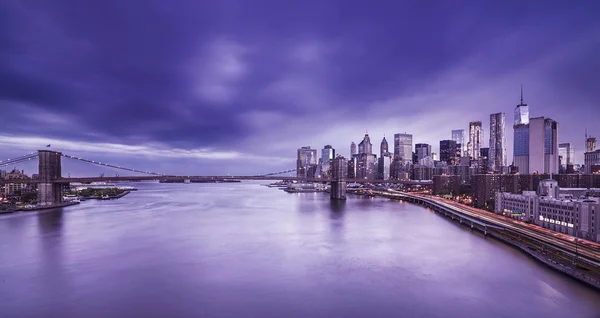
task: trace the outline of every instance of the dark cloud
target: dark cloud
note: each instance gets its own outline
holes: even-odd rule
[[[7,1],[0,4],[0,105],[4,114],[2,123],[6,133],[84,141],[131,144],[162,143],[181,148],[209,148],[268,154],[270,150],[258,150],[256,143],[272,139],[273,149],[290,150],[313,139],[289,134],[298,129],[323,131],[328,121],[334,120],[363,127],[376,124],[360,123],[361,117],[377,122],[402,112],[435,114],[444,110],[439,101],[422,100],[422,94],[445,95],[456,80],[464,91],[483,84],[503,86],[494,91],[507,107],[498,110],[496,104],[460,105],[459,109],[470,108],[474,118],[464,118],[464,122],[488,117],[490,112],[505,111],[509,116],[516,98],[506,100],[502,79],[531,80],[540,86],[539,91],[559,92],[565,100],[575,93],[580,100],[597,100],[598,64],[594,54],[598,48],[598,4],[594,1],[554,1],[508,1],[485,4],[475,0],[471,5],[445,1],[435,3],[419,1],[376,3],[364,1],[303,1],[292,4],[284,1],[85,1]],[[578,55],[564,47],[577,42]],[[554,63],[541,63],[554,55]],[[406,103],[416,97],[421,103]],[[285,144],[275,138],[290,138]]]

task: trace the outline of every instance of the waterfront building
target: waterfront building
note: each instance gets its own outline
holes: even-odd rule
[[[15,194],[25,190],[26,191],[34,190],[29,187],[27,182],[30,178],[26,175],[25,175],[24,171],[20,171],[15,168],[10,172],[6,173],[5,177],[6,183],[4,187],[4,193],[6,196]]]
[[[519,173],[525,174],[529,173],[529,106],[523,102],[523,89],[521,86],[521,102],[516,107],[514,113],[514,122],[513,127],[514,131],[513,154],[513,164],[516,166]]]
[[[297,150],[297,165],[296,169],[297,177],[301,178],[314,177],[314,173],[316,172],[317,160],[317,150],[309,147],[311,146],[301,147],[301,148]]]
[[[532,191],[525,191],[521,194],[513,194],[502,192],[496,193],[496,213],[515,217],[524,221],[534,223],[548,229],[596,242],[600,242],[600,224],[597,217],[600,212],[600,201],[598,197],[590,198],[591,197],[581,198],[567,194],[563,194],[556,180],[541,180],[537,193]],[[568,193],[573,191],[564,191]]]
[[[558,147],[559,172],[560,173],[566,173],[567,169],[567,166],[573,166],[574,164],[574,158],[575,152],[574,148],[571,143],[560,143]]]
[[[473,203],[475,207],[480,208],[491,210],[494,208],[494,201],[495,193],[501,191],[501,175],[497,174],[476,174],[471,176],[471,183],[473,190]]]
[[[331,162],[335,157],[335,149],[330,145],[325,145],[321,152],[321,171],[320,175],[323,177],[329,177],[330,175],[331,166]]]
[[[440,143],[440,161],[447,163],[449,165],[458,165],[460,161],[460,151],[461,153],[460,146],[453,140],[441,140]]]
[[[417,157],[417,162],[420,162],[423,158],[431,156],[431,145],[424,143],[419,143],[415,145],[415,150]]]
[[[483,132],[482,125],[481,121],[474,121],[469,123],[469,141],[467,145],[467,150],[468,154],[472,159],[476,161],[479,159],[480,151],[481,147],[483,147]]]
[[[357,172],[358,160],[357,155],[355,155],[347,161],[347,170],[348,168],[347,177],[350,178],[356,178]]]
[[[398,133],[394,135],[394,158],[399,158],[402,168],[407,164],[412,163],[412,135],[404,133]]]
[[[465,151],[464,149],[466,145],[465,143],[464,134],[465,134],[464,129],[460,129],[456,130],[452,130],[451,135],[451,140],[455,141],[458,147],[460,148],[460,152],[459,156],[461,156],[465,155]]]
[[[502,172],[503,167],[507,166],[506,150],[505,115],[504,113],[496,113],[490,115],[490,126],[489,149],[489,154],[488,158],[489,162],[489,171],[496,172]]]

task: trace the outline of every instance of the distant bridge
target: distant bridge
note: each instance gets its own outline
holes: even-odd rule
[[[398,180],[364,179],[360,178],[346,178],[345,169],[334,169],[332,178],[308,178],[279,175],[292,172],[296,170],[294,169],[260,175],[240,176],[186,176],[168,175],[120,166],[63,154],[59,152],[47,150],[39,150],[38,152],[0,162],[0,167],[17,164],[38,158],[39,166],[38,178],[30,179],[0,180],[0,184],[15,183],[38,184],[38,204],[45,205],[54,205],[62,203],[63,185],[71,183],[138,181],[145,181],[149,180],[174,182],[197,181],[203,182],[234,180],[253,180],[303,182],[313,182],[330,183],[336,191],[331,191],[332,199],[345,199],[346,183],[375,184],[389,184],[420,185],[427,186],[431,185],[432,181]],[[62,165],[61,161],[63,157],[95,165],[143,174],[145,176],[107,176],[85,177],[62,177]],[[344,168],[346,163],[344,158],[336,158],[336,163]]]

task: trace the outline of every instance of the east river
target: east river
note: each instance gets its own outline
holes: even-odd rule
[[[79,205],[61,209],[0,215],[0,317],[352,317],[600,317],[600,293],[541,265],[516,249],[455,224],[422,207],[383,199],[351,196],[344,202],[331,202],[327,194],[319,193],[290,194],[254,183],[228,184],[175,184],[137,183],[138,191],[117,200],[83,202]]]

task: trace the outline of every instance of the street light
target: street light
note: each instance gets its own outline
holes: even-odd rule
[[[573,264],[575,267],[577,266],[576,263],[578,255],[578,237],[577,224],[575,224],[575,255],[573,259]]]

